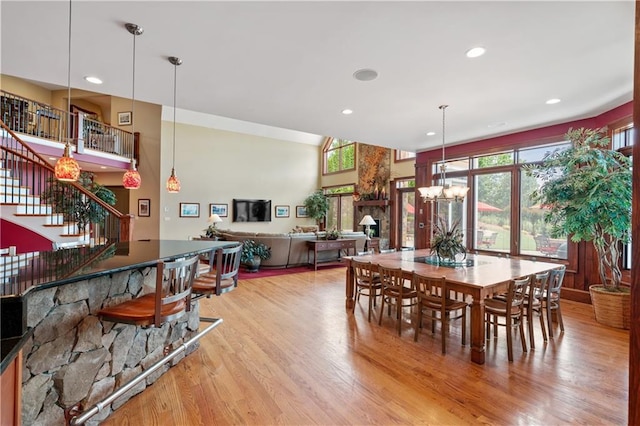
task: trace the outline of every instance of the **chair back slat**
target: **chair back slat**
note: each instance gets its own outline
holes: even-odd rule
[[[194,257],[168,262],[159,262],[156,280],[155,305],[155,325],[159,327],[163,321],[171,320],[168,318],[162,318],[162,306],[184,300],[185,306],[185,311],[189,311],[191,304],[191,287],[195,278],[198,268],[199,255]],[[176,318],[175,314],[172,318]]]
[[[566,268],[563,264],[562,266],[556,269],[551,270],[549,274],[548,285],[548,292],[557,294],[559,296],[565,274]]]
[[[510,281],[509,289],[510,297],[507,297],[507,312],[511,312],[512,307],[518,307],[522,308],[527,295],[528,288],[531,281],[530,276],[521,278]]]

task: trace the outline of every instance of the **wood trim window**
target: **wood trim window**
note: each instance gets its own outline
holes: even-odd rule
[[[338,173],[339,172],[355,170],[356,160],[356,143],[350,140],[335,138],[330,138],[323,148],[323,170],[324,174]]]

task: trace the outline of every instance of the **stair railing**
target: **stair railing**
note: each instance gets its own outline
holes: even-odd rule
[[[0,177],[5,185],[5,193],[0,195],[2,203],[18,205],[17,216],[39,215],[51,218],[50,226],[62,226],[62,234],[99,245],[115,242],[131,240],[133,228],[132,215],[123,214],[99,198],[92,192],[76,182],[69,182],[64,185],[65,196],[62,203],[53,204],[49,203],[59,197],[47,197],[48,202],[44,203],[41,197],[62,186],[55,178],[54,167],[41,155],[36,152],[7,126],[4,122],[0,121],[0,155],[1,167],[10,171],[8,176]],[[77,216],[73,214],[82,208],[89,209],[92,216],[103,218],[98,222],[90,223],[86,229],[78,229]]]

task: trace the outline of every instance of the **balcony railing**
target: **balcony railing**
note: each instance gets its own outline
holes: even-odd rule
[[[70,144],[76,146],[76,151],[81,153],[86,149],[94,150],[127,158],[133,158],[136,152],[135,145],[135,139],[133,134],[100,122],[83,112],[77,112],[70,115],[67,111],[4,91],[0,89],[0,119],[14,132],[63,143],[69,138]],[[66,132],[67,126],[70,126],[71,132]]]

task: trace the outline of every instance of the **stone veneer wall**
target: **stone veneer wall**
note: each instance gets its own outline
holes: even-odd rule
[[[364,144],[358,144],[358,181],[357,190],[361,196],[374,193],[376,186],[378,187],[379,195],[382,199],[383,192],[387,198],[391,192],[389,186],[391,171],[391,157],[393,150],[381,147]],[[381,239],[380,244],[380,248],[388,248],[389,244],[390,226],[390,208],[383,209],[376,206],[367,206],[355,210],[355,224],[357,225],[364,216],[368,214],[374,218],[380,220],[380,235]],[[358,225],[356,229],[361,230],[363,227]]]
[[[168,346],[171,351],[196,334],[199,324],[199,302],[192,303],[192,310],[180,319],[166,324],[159,328],[146,328],[100,321],[96,315],[101,308],[154,291],[156,279],[156,267],[131,270],[42,290],[33,291],[27,295],[28,326],[33,329],[32,337],[23,348],[22,407],[22,423],[26,425],[65,425],[64,410],[79,403],[83,412],[162,358],[164,348]],[[92,418],[85,424],[97,424],[132,397],[153,383],[169,368],[168,363]],[[172,367],[186,355],[186,352],[170,361]],[[193,351],[198,345],[193,345],[188,351]]]

